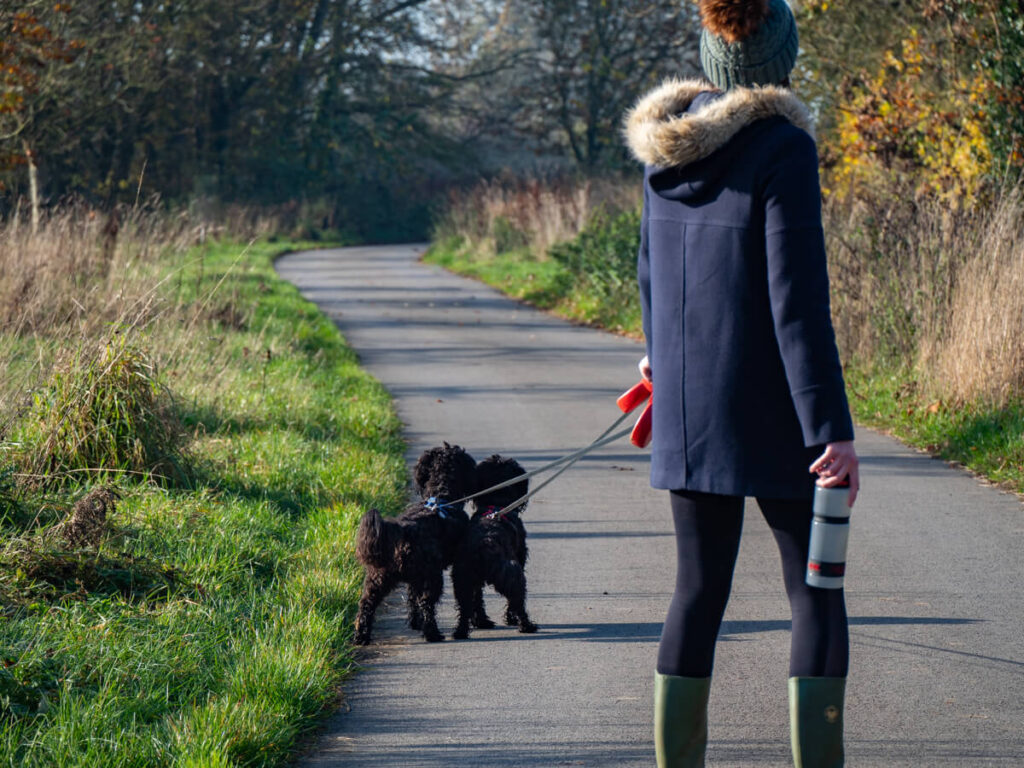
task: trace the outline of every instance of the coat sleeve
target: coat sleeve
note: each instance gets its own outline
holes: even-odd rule
[[[637,275],[639,287],[642,317],[642,326],[648,359],[650,360],[651,352],[651,290],[650,277],[649,244],[648,201],[647,182],[645,177],[643,206],[641,215],[640,242],[637,263]]]
[[[772,153],[764,183],[765,242],[769,293],[775,332],[787,380],[806,446],[853,439],[853,430],[831,318],[826,257],[822,224],[817,152],[813,139],[803,131],[787,125],[778,151]]]

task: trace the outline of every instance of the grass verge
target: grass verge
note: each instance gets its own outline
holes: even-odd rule
[[[994,405],[983,402],[947,402],[922,392],[911,371],[864,371],[853,365],[845,370],[851,409],[858,423],[884,431],[906,443],[939,458],[957,463],[1013,492],[1024,494],[1024,402],[1013,401],[1005,405]]]
[[[460,237],[453,237],[440,242],[433,243],[422,258],[425,262],[439,265],[458,274],[477,279],[500,290],[510,296],[546,310],[553,310],[565,302],[570,275],[564,266],[552,260],[539,260],[528,247],[517,248],[488,257],[480,255]]]
[[[479,279],[513,296],[568,319],[635,336],[641,336],[639,301],[631,280],[638,227],[630,229],[632,213],[628,211],[615,217],[594,219],[573,241],[555,246],[541,258],[525,247],[494,254],[472,246],[467,238],[449,236],[434,243],[423,259],[464,275]],[[885,431],[906,443],[945,460],[956,462],[1012,491],[1024,494],[1024,403],[1018,398],[994,405],[984,399],[942,398],[933,394],[935,386],[921,386],[913,370],[852,365],[846,370],[849,398],[854,417],[861,424]]]
[[[452,236],[436,241],[423,257],[425,262],[437,264],[459,274],[476,278],[515,298],[574,322],[598,327],[635,337],[642,333],[639,307],[635,287],[635,239],[639,224],[639,213],[632,209],[612,215],[597,212],[574,240],[554,244],[548,251],[538,255],[535,248],[524,245],[490,255],[465,237]]]
[[[0,650],[0,764],[27,766],[272,766],[285,761],[300,735],[335,697],[336,686],[354,664],[348,644],[361,577],[351,546],[358,518],[369,505],[395,511],[405,499],[405,471],[400,426],[385,390],[364,373],[332,323],[273,272],[272,257],[298,244],[259,242],[249,247],[224,241],[203,246],[152,266],[167,302],[143,328],[134,329],[132,340],[174,394],[174,408],[188,436],[189,474],[159,484],[137,474],[85,472],[70,484],[36,486],[18,482],[18,466],[0,452]],[[75,501],[98,481],[116,482],[119,498],[107,514],[103,540],[81,546],[61,545],[52,534]],[[26,361],[40,357],[46,339],[9,337],[1,341]],[[31,434],[32,407],[27,407],[8,435]]]

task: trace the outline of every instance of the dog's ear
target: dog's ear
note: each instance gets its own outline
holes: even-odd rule
[[[413,477],[417,493],[422,493],[430,477],[432,461],[434,454],[433,449],[428,449],[423,452],[418,459],[414,467],[413,473]]]
[[[467,477],[473,477],[476,473],[477,463],[473,457],[467,452],[462,452],[460,459],[461,467],[460,467]]]

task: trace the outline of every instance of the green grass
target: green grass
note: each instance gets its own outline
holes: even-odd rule
[[[568,271],[560,264],[552,260],[540,260],[525,246],[490,257],[482,256],[466,245],[461,238],[455,237],[432,245],[423,257],[424,261],[442,266],[456,273],[475,278],[495,287],[508,295],[543,309],[553,309],[564,301],[570,279]]]
[[[190,476],[161,484],[125,474],[85,475],[77,485],[32,489],[15,486],[11,467],[0,473],[0,602],[0,766],[272,766],[286,761],[298,738],[335,699],[338,682],[354,668],[349,641],[362,576],[351,549],[358,518],[370,504],[394,512],[404,502],[406,481],[400,425],[385,391],[363,371],[331,322],[274,273],[271,259],[289,244],[258,243],[246,251],[236,243],[218,243],[154,266],[154,277],[165,276],[166,316],[134,333],[132,345],[160,364],[159,378],[172,392],[177,415],[189,435]],[[101,546],[67,553],[43,535],[94,478],[117,482],[121,495]],[[48,557],[64,558],[72,579],[45,584],[33,567]]]
[[[852,412],[859,423],[887,432],[904,442],[938,457],[961,464],[976,473],[1017,493],[1024,493],[1024,403],[1017,401],[1005,406],[995,406],[984,403],[949,403],[920,393],[911,371],[865,371],[851,365],[846,372],[847,385]]]
[[[461,238],[453,237],[433,244],[423,257],[426,262],[439,265],[459,274],[479,279],[513,297],[572,321],[635,336],[641,333],[639,302],[634,285],[635,266],[630,267],[628,276],[619,275],[620,270],[588,270],[589,263],[580,264],[571,252],[540,257],[524,246],[492,256],[482,256]]]

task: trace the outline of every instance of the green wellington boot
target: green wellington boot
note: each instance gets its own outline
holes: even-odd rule
[[[792,750],[795,768],[842,768],[844,764],[843,731],[843,711],[846,678],[792,677],[789,681],[789,695]]]
[[[691,678],[655,673],[655,743],[657,768],[703,768],[707,737],[707,708],[710,690],[711,678]]]

